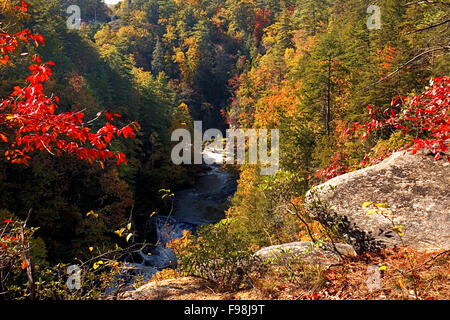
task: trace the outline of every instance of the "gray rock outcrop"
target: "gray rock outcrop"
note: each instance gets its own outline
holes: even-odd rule
[[[272,246],[264,248],[256,252],[255,255],[256,256],[263,260],[279,260],[276,262],[284,262],[286,259],[297,258],[302,261],[309,264],[318,264],[324,266],[328,266],[339,262],[341,259],[340,255],[345,256],[355,256],[356,254],[352,246],[346,244],[336,243],[335,245],[340,254],[336,253],[332,245],[330,244],[324,244],[323,248],[316,246],[310,241],[303,241],[299,242],[295,242]]]
[[[307,196],[310,205],[314,197],[318,197],[331,205],[331,209],[340,216],[345,216],[361,230],[371,234],[372,238],[386,246],[405,245],[419,249],[450,249],[450,164],[446,158],[436,161],[433,156],[427,155],[423,152],[415,155],[403,152],[397,152],[384,161],[374,166],[339,176],[311,190]],[[388,203],[396,225],[406,227],[402,239],[393,231],[391,222],[379,214],[366,215],[372,207],[362,208],[363,202],[372,202],[377,203]]]

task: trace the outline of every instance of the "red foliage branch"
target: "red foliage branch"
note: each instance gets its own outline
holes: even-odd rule
[[[353,133],[360,133],[359,139],[364,140],[380,129],[389,126],[406,134],[416,133],[416,138],[403,146],[400,150],[406,150],[415,154],[420,150],[426,149],[435,155],[435,159],[439,160],[442,155],[447,155],[447,159],[450,163],[450,155],[448,155],[450,134],[450,77],[439,77],[430,81],[430,86],[420,95],[413,96],[410,98],[397,96],[392,99],[391,107],[382,111],[370,105],[367,108],[372,120],[364,123],[365,124],[355,123],[352,127],[345,130],[343,135],[349,135]],[[333,158],[332,163],[329,167],[316,173],[316,177],[320,178],[323,180],[328,180],[349,171],[349,168],[344,163],[342,158]],[[367,154],[361,164],[362,166],[371,165],[378,163],[391,155],[388,151],[370,158]]]
[[[346,173],[350,171],[349,167],[345,164],[345,158],[341,152],[336,152],[333,156],[330,161],[331,164],[330,164],[328,168],[317,171],[314,175],[314,177],[319,179],[322,181],[327,181],[338,176]]]
[[[124,153],[110,151],[107,147],[113,138],[121,136],[125,138],[134,138],[135,131],[139,130],[139,124],[135,122],[120,129],[108,122],[121,115],[110,112],[99,112],[94,120],[98,120],[103,113],[107,121],[106,125],[94,133],[83,121],[84,115],[82,111],[55,114],[59,100],[57,96],[48,97],[44,92],[43,84],[53,76],[50,66],[55,64],[51,62],[41,63],[41,58],[36,55],[32,58],[35,63],[29,66],[31,73],[25,80],[28,84],[23,88],[16,86],[10,96],[0,102],[0,142],[9,144],[5,153],[6,158],[13,163],[20,163],[27,164],[30,158],[29,153],[35,150],[46,151],[52,154],[60,155],[64,152],[71,154],[75,154],[77,158],[88,161],[92,164],[94,160],[98,160],[103,167],[103,160],[113,158],[117,159],[117,165],[127,162]],[[12,35],[8,34],[0,34],[0,48],[1,52],[0,63],[7,65],[9,58],[8,54],[14,52],[18,45],[19,40],[29,43],[32,39],[37,47],[40,43],[45,44],[44,36],[38,34],[34,34],[28,29]],[[23,1],[16,8],[22,12],[26,12],[29,5]]]
[[[372,106],[368,106],[368,113],[372,115],[372,120],[363,124],[355,123],[352,129],[346,129],[345,134],[363,129],[363,133],[360,138],[362,140],[366,139],[374,132],[386,126],[391,126],[400,131],[407,134],[415,131],[418,137],[403,147],[414,154],[423,149],[427,149],[435,155],[436,161],[449,150],[448,145],[448,141],[450,138],[450,77],[440,77],[430,81],[430,86],[419,96],[414,96],[408,99],[407,97],[394,97],[391,103],[391,107],[383,111],[385,119],[378,121],[376,116],[381,111]],[[402,110],[397,114],[396,109]],[[450,156],[447,156],[449,163],[450,161]],[[401,109],[404,104],[406,108]]]

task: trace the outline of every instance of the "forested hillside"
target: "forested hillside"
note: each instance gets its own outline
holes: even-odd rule
[[[113,279],[127,246],[156,241],[152,216],[171,214],[172,192],[195,184],[196,173],[201,169],[193,165],[177,166],[171,162],[171,133],[178,128],[192,129],[194,120],[203,121],[203,128],[280,129],[280,170],[274,176],[261,176],[256,165],[233,166],[238,175],[238,189],[222,222],[199,230],[199,236],[187,235],[174,245],[183,271],[219,282],[241,283],[230,271],[201,269],[219,254],[233,261],[250,262],[251,254],[262,247],[297,240],[311,240],[313,234],[325,238],[323,227],[316,221],[303,221],[305,193],[314,186],[342,174],[373,165],[400,149],[429,147],[436,160],[450,158],[446,142],[450,136],[450,120],[448,112],[450,60],[449,1],[380,0],[375,3],[380,9],[380,28],[370,28],[372,0],[124,0],[115,5],[107,5],[101,0],[1,0],[0,5],[0,189],[0,234],[4,239],[0,263],[0,298],[67,298],[63,290],[52,293],[48,286],[62,271],[55,265],[84,261],[91,273],[106,272],[105,283]],[[28,92],[23,88],[35,88],[49,99],[44,103],[58,106],[39,120],[35,116],[39,108],[20,117],[15,103]],[[53,114],[75,114],[84,113],[84,119],[62,128],[60,140],[42,140],[57,127],[41,125]],[[31,253],[23,257],[21,244],[11,241],[14,234],[19,238],[24,219],[32,244]],[[69,29],[67,9],[71,4],[81,7],[81,29]],[[67,133],[88,128],[97,133],[100,144]],[[46,62],[53,62],[44,72],[45,79],[30,81],[27,77]],[[24,135],[34,142],[26,152],[25,161],[15,161],[25,150]],[[27,121],[38,121],[39,139],[35,139],[35,126],[23,129]],[[94,156],[75,151],[88,143]],[[33,272],[39,290],[31,289],[30,276]]]

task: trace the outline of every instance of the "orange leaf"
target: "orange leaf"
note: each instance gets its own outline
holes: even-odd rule
[[[4,65],[6,65],[9,59],[9,56],[5,56],[2,58],[0,58],[0,63]]]
[[[24,259],[22,262],[21,268],[22,268],[23,271],[26,267],[27,269],[28,264]]]
[[[403,281],[402,280],[398,280],[397,283],[400,288],[405,289],[405,285]]]

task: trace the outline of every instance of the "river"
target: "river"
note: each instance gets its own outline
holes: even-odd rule
[[[182,237],[182,233],[185,229],[194,232],[200,225],[217,223],[225,217],[225,210],[228,198],[233,195],[236,190],[237,185],[236,180],[229,172],[225,171],[218,164],[206,165],[206,170],[197,176],[196,182],[194,188],[179,191],[175,193],[174,210],[170,216],[156,216],[157,244],[149,253],[139,252],[139,257],[140,262],[131,263],[145,279],[143,280],[149,280],[153,274],[162,269],[176,266],[176,259],[175,255],[171,249],[166,248],[166,244],[171,240]],[[219,152],[208,146],[203,151],[204,158],[215,159],[221,159],[223,152]]]

